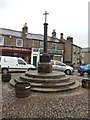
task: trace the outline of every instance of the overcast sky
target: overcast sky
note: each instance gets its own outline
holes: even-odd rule
[[[0,16],[1,14],[0,21],[0,28],[5,28],[14,30],[19,31],[21,31],[24,24],[25,23],[27,23],[29,33],[40,34],[44,35],[44,28],[43,24],[45,20],[45,16],[42,14],[46,11],[50,14],[47,16],[48,30],[48,36],[51,36],[52,34],[53,29],[55,29],[57,34],[57,38],[60,38],[60,33],[63,33],[66,40],[67,36],[72,36],[74,41],[74,44],[79,46],[82,47],[88,47],[88,0],[0,0]]]

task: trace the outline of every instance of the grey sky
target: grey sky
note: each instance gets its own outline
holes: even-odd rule
[[[44,33],[43,27],[44,19],[43,13],[46,11],[50,13],[49,14],[47,17],[48,27],[48,35],[51,36],[53,29],[55,29],[57,34],[57,38],[60,38],[60,33],[64,33],[64,38],[66,38],[71,35],[74,39],[74,44],[75,44],[81,47],[88,47],[88,0],[0,0],[0,13],[1,17],[0,22],[0,27],[3,28],[11,29],[19,31],[21,31],[24,24],[25,23],[27,23],[29,29],[29,33],[42,34]]]

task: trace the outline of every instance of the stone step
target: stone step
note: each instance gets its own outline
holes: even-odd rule
[[[53,78],[54,79],[65,77],[65,73],[63,72],[56,71],[52,71],[52,72],[48,74],[49,73],[38,73],[37,69],[36,71],[35,69],[33,73],[33,71],[29,71],[25,72],[25,76],[33,78],[37,78],[48,79],[46,78],[51,79]]]
[[[73,80],[69,80],[68,82],[64,82],[60,83],[62,82],[58,83],[57,82],[55,83],[38,83],[36,82],[35,84],[35,80],[33,83],[33,81],[29,83],[33,86],[39,87],[37,86],[41,87],[39,86],[45,87],[45,86],[49,87],[53,87],[64,86],[71,85],[75,83],[75,81]],[[16,82],[20,82],[27,81],[26,79],[22,80],[22,79],[19,78],[21,77],[16,77],[18,78],[13,80],[13,79],[10,80],[10,84],[12,84],[12,86],[16,86],[15,85]]]
[[[52,84],[48,84],[34,83],[30,83],[32,87],[31,88],[31,89],[35,89],[40,90],[40,89],[44,90],[48,89],[57,89],[55,90],[62,89],[62,90],[65,89],[69,88],[73,89],[73,85],[74,87],[76,83],[74,82],[76,81],[71,81],[68,83],[60,83]],[[19,79],[15,80],[11,79],[10,81],[10,85],[14,87],[16,82],[23,82]],[[49,90],[47,90],[47,91],[48,91]],[[50,90],[50,91],[51,91],[52,90]]]
[[[60,92],[72,90],[77,89],[80,85],[78,84],[80,83],[76,81],[75,84],[74,84],[71,86],[60,88],[40,88],[32,87],[31,89],[32,91],[41,92]]]
[[[33,84],[33,88],[32,86],[31,89],[32,91],[43,92],[59,92],[66,91],[73,90],[79,87],[80,85],[78,81],[74,81],[76,82],[72,82],[74,83],[68,86],[66,85],[68,84],[62,84],[60,88],[60,86],[57,85],[59,84],[55,85],[58,87],[54,87],[53,85],[53,88],[51,87],[52,88],[48,87],[50,88],[46,87],[40,87],[39,85],[42,85],[40,84],[39,83],[38,87],[35,87],[35,84],[31,83],[31,87]],[[22,82],[19,78],[18,81],[11,79],[10,82],[9,82],[11,86],[15,87],[15,83],[18,82]],[[63,86],[64,85],[66,86]]]
[[[60,87],[64,87],[69,86],[75,83],[75,81],[70,81],[67,83],[54,83],[56,84],[50,83],[52,84],[48,83],[30,83],[32,87],[36,87],[47,88],[51,88]]]
[[[10,85],[14,87],[15,87],[16,82],[22,82],[19,78],[19,77],[16,79],[11,79],[9,82]]]
[[[23,82],[27,81],[25,82],[30,82],[31,86],[31,90],[33,91],[44,92],[59,92],[72,90],[79,87],[80,83],[79,85],[79,82],[74,79],[70,79],[70,76],[66,75],[62,72],[57,72],[56,70],[54,74],[54,72],[46,74],[41,74],[40,72],[40,74],[36,71],[37,72],[28,71],[30,72],[26,72],[22,75],[21,75],[14,79],[11,79],[9,83],[14,87],[15,87],[16,82]]]
[[[52,79],[48,78],[50,79],[46,78],[47,79],[40,78],[36,78],[28,77],[24,75],[21,75],[20,78],[23,82],[23,79],[25,81],[26,80],[30,82],[37,83],[58,83],[62,82],[60,83],[64,82],[68,82],[70,79],[70,77],[69,76],[61,77],[57,79],[56,77],[56,79],[54,78],[55,79],[50,78]]]

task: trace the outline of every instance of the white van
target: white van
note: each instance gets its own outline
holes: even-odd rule
[[[28,64],[21,58],[8,56],[0,56],[0,65],[1,71],[4,75],[5,74],[10,71],[26,71],[32,69],[36,69],[34,65]]]

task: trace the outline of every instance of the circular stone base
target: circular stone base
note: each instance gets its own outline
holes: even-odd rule
[[[53,78],[57,78],[61,77],[59,78],[64,77],[66,76],[64,72],[54,71],[53,71],[50,73],[40,73],[36,70],[33,71],[29,71],[25,72],[25,75],[29,77],[40,78],[45,78],[43,79],[48,78],[48,79],[51,78],[49,79]]]
[[[54,71],[53,71],[50,73],[38,73],[38,71],[36,70],[34,71],[28,71],[24,73],[26,74],[21,75],[17,78],[14,80],[10,81],[10,85],[11,83],[14,87],[15,86],[15,82],[19,82],[26,81],[30,82],[31,86],[31,90],[33,91],[42,92],[60,92],[73,90],[79,87],[80,85],[81,84],[77,81],[69,78],[71,77],[67,75],[66,76],[64,72]]]

